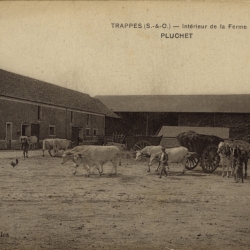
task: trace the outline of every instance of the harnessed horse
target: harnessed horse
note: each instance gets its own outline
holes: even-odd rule
[[[225,167],[225,163],[227,166],[227,177],[229,177],[229,167],[231,167],[231,177],[233,173],[233,171],[231,163],[231,153],[232,155],[229,145],[225,142],[220,142],[218,146],[218,148],[217,152],[219,155],[221,160],[223,172],[222,170],[222,177],[226,176],[225,175],[224,173]]]
[[[239,180],[239,178],[241,178],[243,183],[243,176],[244,178],[243,171],[243,162],[245,166],[245,178],[247,178],[247,171],[248,157],[248,153],[245,151],[240,149],[238,145],[236,145],[236,146],[232,148],[232,152],[233,160],[232,165],[234,172],[234,177],[237,183]]]
[[[217,152],[220,156],[223,170],[222,175],[224,178],[225,174],[224,176],[225,162],[227,166],[227,177],[229,177],[229,167],[231,167],[231,176],[235,174],[235,168],[237,167],[238,169],[239,165],[241,165],[243,169],[243,162],[245,166],[245,178],[247,178],[247,171],[248,157],[248,153],[245,151],[240,149],[237,145],[232,147],[229,146],[228,143],[224,142],[220,142],[218,146],[218,148]]]

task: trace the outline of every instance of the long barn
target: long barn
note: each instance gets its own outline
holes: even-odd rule
[[[229,128],[229,137],[231,138],[244,139],[250,135],[250,95],[244,94],[246,95],[151,95],[109,96],[97,96],[106,106],[122,118],[114,129],[120,132],[131,134],[140,134],[149,135],[158,134],[162,126],[174,126],[197,127],[216,127]]]
[[[86,142],[91,141],[99,135],[105,135],[105,121],[107,118],[112,119],[120,118],[111,111],[97,99],[93,98],[86,94],[34,79],[9,72],[0,69],[0,149],[19,149],[18,140],[20,136],[36,136],[40,142],[37,146],[41,145],[41,141],[46,138],[63,138],[68,139],[74,142],[73,146]]]

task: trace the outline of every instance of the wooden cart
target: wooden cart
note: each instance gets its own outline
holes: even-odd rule
[[[189,152],[189,155],[187,159],[186,166],[185,164],[186,169],[190,170],[194,169],[200,162],[200,164],[202,168],[205,173],[212,173],[218,166],[220,161],[220,157],[217,152],[219,143],[224,140],[221,138],[216,136],[210,135],[208,135],[198,134],[192,131],[188,131],[190,132],[185,132],[178,135],[177,138],[181,146],[183,146],[187,148]]]

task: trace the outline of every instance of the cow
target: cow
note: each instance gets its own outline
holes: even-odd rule
[[[29,145],[29,149],[35,149],[37,145],[37,142],[38,140],[36,136],[20,136],[19,139],[19,144],[21,144],[23,139],[26,139]]]
[[[64,151],[70,148],[72,143],[72,142],[66,139],[61,139],[55,138],[57,139],[53,139],[53,149],[55,153],[55,155],[58,155],[59,150],[64,150]]]
[[[53,150],[55,155],[58,155],[59,151],[60,150],[64,150],[64,151],[68,149],[71,145],[71,141],[70,141],[66,139],[52,138],[54,139],[44,139],[43,142],[43,157],[44,155],[44,150],[47,149],[51,157],[51,150]]]
[[[38,140],[36,136],[31,136],[30,135],[29,140],[30,149],[35,149],[37,146],[37,142]]]
[[[186,169],[185,168],[185,164],[189,153],[187,148],[180,146],[182,147],[169,148],[165,149],[165,151],[168,155],[168,163],[179,163],[183,164],[183,171],[182,173],[184,174]],[[138,151],[137,150],[136,157],[137,162],[141,157],[142,155],[149,156],[150,158],[148,165],[149,169],[148,168],[148,172],[150,172],[150,166],[151,166],[154,159],[158,159],[160,157],[162,146],[146,146],[145,148],[140,151]],[[158,167],[156,171],[158,171],[159,165],[158,166]]]
[[[61,163],[62,165],[71,160],[71,162],[72,160],[75,164],[73,165],[75,168],[76,164],[75,160],[74,155],[79,152],[80,152],[88,147],[88,145],[79,145],[81,146],[77,146],[71,149],[66,150],[62,155],[62,159]],[[84,166],[87,170],[89,167],[90,166],[85,166],[87,165],[83,163]],[[75,172],[72,174],[76,174],[76,170]],[[104,169],[100,170],[103,171],[103,170]]]
[[[111,162],[113,166],[115,171],[115,176],[117,173],[117,165],[121,166],[121,152],[119,148],[115,146],[88,146],[87,148],[78,153],[74,154],[74,159],[76,164],[75,167],[75,173],[77,172],[77,168],[80,164],[84,163],[88,165],[87,172],[87,176],[89,176],[90,172],[90,168],[94,166],[94,165],[98,168],[100,176],[102,172],[101,173],[100,167],[102,170],[102,165],[109,161]]]
[[[44,153],[45,149],[47,149],[51,157],[52,157],[51,152],[52,149],[53,151],[53,143],[54,139],[44,139],[43,142],[43,149],[42,147],[43,152],[43,156],[44,158]]]
[[[74,162],[75,162],[74,158],[74,154],[78,153],[79,152],[80,152],[88,147],[88,145],[79,145],[81,146],[77,146],[71,149],[69,149],[65,151],[64,152],[62,155],[62,159],[61,164],[64,164],[70,160]]]
[[[136,152],[136,156],[135,160],[137,161],[141,160],[142,156],[148,157],[150,158],[149,161],[148,165],[149,169],[148,167],[148,172],[150,172],[150,166],[151,166],[154,159],[158,158],[161,152],[162,146],[147,146],[141,150],[137,151]]]
[[[126,145],[121,143],[111,142],[106,142],[108,143],[104,145],[107,146],[116,146],[121,150],[123,151],[126,150]]]
[[[231,166],[231,176],[233,175],[233,171],[232,164],[233,164],[232,153],[229,146],[226,142],[220,142],[218,146],[218,148],[217,152],[219,155],[221,160],[222,168],[222,177],[226,176],[225,175],[224,173],[225,165],[227,166],[227,177],[229,177],[229,169]]]

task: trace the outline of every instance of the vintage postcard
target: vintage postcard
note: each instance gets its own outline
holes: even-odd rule
[[[0,174],[0,249],[13,250],[31,250],[35,249],[56,250],[76,249],[139,250],[150,249],[191,250],[245,250],[250,249],[250,201],[249,188],[250,180],[247,171],[248,160],[250,153],[250,3],[246,1],[229,2],[217,1],[0,1]]]

